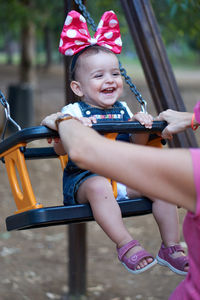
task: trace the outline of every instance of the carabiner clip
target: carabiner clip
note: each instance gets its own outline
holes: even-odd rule
[[[1,140],[4,140],[4,136],[6,131],[7,125],[9,121],[16,127],[19,132],[21,129],[21,127],[11,118],[10,113],[10,107],[4,96],[2,92],[1,91],[0,97],[1,95],[1,104],[3,105],[5,114],[5,120],[6,118],[3,130],[1,137]]]
[[[141,105],[141,112],[145,113],[145,114],[149,113],[147,111],[147,103],[143,98]]]

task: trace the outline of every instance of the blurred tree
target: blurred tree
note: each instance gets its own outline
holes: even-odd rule
[[[8,64],[13,62],[13,58],[12,43],[14,39],[18,39],[19,37],[19,16],[18,9],[16,3],[16,1],[11,0],[9,6],[6,1],[0,0],[0,24],[1,48],[6,52],[8,56],[7,60]],[[15,18],[13,18],[13,11],[16,11]]]
[[[56,26],[60,26],[59,21],[63,23],[63,18],[58,16],[59,12],[58,8],[61,7],[60,13],[63,16],[63,3],[60,1],[34,0],[10,0],[8,1],[0,0],[0,24],[1,42],[7,36],[9,39],[9,34],[18,41],[20,48],[19,80],[19,83],[8,87],[8,99],[10,104],[11,116],[22,128],[32,126],[34,119],[33,93],[35,80],[35,48],[36,34],[43,36],[42,40],[47,42],[45,43],[48,55],[48,63],[51,63],[51,51],[49,39],[49,30],[53,30]],[[45,33],[47,38],[45,40],[44,38]],[[14,129],[10,128],[11,132]],[[48,28],[45,31],[44,28]]]
[[[32,45],[36,39],[36,53],[37,57],[41,62],[40,53],[45,53],[45,60],[41,61],[48,67],[52,62],[52,52],[55,52],[57,58],[61,58],[57,50],[60,36],[60,32],[63,25],[64,12],[63,1],[31,0],[0,0],[0,47],[7,48],[8,62],[12,63],[12,49],[11,45],[14,40],[20,41],[20,33],[25,22],[32,22],[32,31],[30,30],[29,34],[32,35]],[[161,1],[151,0],[152,5],[161,30],[162,36],[166,45],[174,44],[174,39],[177,42],[181,41],[186,44],[191,48],[200,53],[200,20],[199,16],[200,0],[165,0]],[[131,40],[126,20],[119,0],[97,0],[93,1],[87,1],[87,8],[97,25],[100,18],[104,11],[109,10],[114,10],[119,18],[123,44],[123,53],[134,51],[134,44],[129,42]],[[25,33],[24,38],[28,35]],[[27,45],[31,45],[30,41]]]
[[[120,30],[122,34],[126,34],[128,31],[126,20],[120,2],[120,0],[96,0],[95,3],[91,1],[87,1],[87,7],[92,16],[97,24],[98,24],[100,18],[105,11],[112,10],[115,12],[119,20],[120,24]]]
[[[35,74],[33,64],[34,66],[35,50],[35,24],[31,17],[30,19],[29,13],[32,9],[32,1],[30,0],[21,0],[21,9],[25,12],[22,19],[21,17],[20,20],[21,42],[21,49],[20,70],[20,83],[26,83],[30,84],[35,81],[34,80]]]
[[[37,30],[36,34],[38,39],[38,46],[44,50],[45,50],[46,56],[45,67],[48,68],[51,66],[53,60],[52,57],[53,49],[58,49],[59,40],[60,36],[60,31],[63,25],[64,17],[64,6],[63,1],[58,1],[36,0],[32,0],[35,4],[35,21]]]
[[[5,34],[5,42],[9,46],[10,37],[20,40],[21,51],[20,66],[20,82],[26,83],[30,83],[33,78],[33,72],[32,63],[34,56],[34,46],[35,26],[33,21],[30,17],[31,5],[31,0],[20,0],[22,1],[15,0],[11,0],[7,2],[0,0],[0,17],[1,27],[0,32]],[[12,61],[11,57],[9,60]],[[7,50],[9,48],[7,45]]]
[[[129,29],[127,25],[127,23],[123,10],[121,6],[120,0],[95,0],[95,2],[93,1],[87,1],[87,8],[94,20],[97,26],[99,24],[100,18],[105,11],[112,10],[115,12],[119,20],[120,26],[120,31],[122,36],[123,46],[123,54],[124,54],[128,52],[132,52],[136,53],[134,48],[134,44],[131,37],[129,33]]]
[[[200,0],[181,0],[183,1],[175,0],[169,0],[161,1],[151,0],[152,5],[160,27],[162,34],[162,36],[166,44],[174,43],[174,41],[184,41],[188,46],[194,50],[200,55]]]
[[[41,47],[41,48],[46,50],[46,64],[47,66],[51,63],[52,59],[52,53],[51,48],[52,40],[55,35],[57,37],[61,27],[63,24],[63,1],[31,0],[10,0],[8,1],[0,0],[0,33],[2,37],[0,41],[1,44],[4,44],[4,47],[9,50],[9,43],[11,43],[13,39],[17,41],[22,45],[21,49],[21,62],[23,59],[25,64],[25,59],[23,56],[29,53],[29,59],[32,55],[32,60],[34,60],[34,43],[35,35],[37,38],[37,49]],[[30,42],[25,42],[24,39],[28,39],[28,35],[30,39]],[[25,45],[26,49],[23,49],[23,42]],[[27,30],[27,32],[23,34],[23,30]],[[13,61],[11,57],[9,57],[9,61]],[[55,42],[58,43],[58,40],[55,39]],[[28,54],[26,59],[28,60]],[[26,64],[28,64],[27,60]]]

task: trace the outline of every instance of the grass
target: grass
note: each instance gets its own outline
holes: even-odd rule
[[[7,62],[7,57],[6,53],[0,53],[0,64],[6,64]],[[19,55],[18,54],[14,54],[13,57],[13,63],[14,65],[18,65],[20,60]]]
[[[200,68],[200,62],[198,57],[196,53],[196,55],[191,55],[191,54],[186,56],[182,56],[174,55],[171,53],[169,53],[168,56],[169,60],[171,64],[174,68],[190,69],[199,70]]]
[[[41,64],[41,65],[45,64],[45,59],[46,61],[45,53],[43,52],[41,52],[37,54],[35,61],[35,65]],[[0,52],[0,64],[7,64],[7,57],[6,53]],[[20,62],[20,57],[19,53],[17,53],[12,56],[13,64],[14,65],[18,65]],[[59,54],[55,53],[53,53],[53,60],[56,64],[59,60]]]
[[[133,78],[135,77],[140,78],[144,76],[143,70],[140,62],[138,58],[136,57],[134,58],[126,56],[120,56],[119,59],[122,65],[122,67],[124,67],[127,73],[127,75]]]

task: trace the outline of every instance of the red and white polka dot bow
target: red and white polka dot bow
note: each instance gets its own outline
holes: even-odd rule
[[[63,27],[60,40],[59,51],[63,54],[67,56],[71,56],[79,52],[83,49],[89,46],[93,45],[97,45],[102,46],[107,48],[116,54],[120,53],[122,48],[122,44],[118,20],[116,14],[112,11],[108,11],[104,13],[98,25],[97,30],[93,38],[91,37],[87,27],[86,20],[81,14],[76,11],[72,10],[68,14]]]

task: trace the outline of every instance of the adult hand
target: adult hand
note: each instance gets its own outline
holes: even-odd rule
[[[157,121],[167,121],[168,125],[163,131],[162,130],[161,136],[166,139],[171,139],[173,138],[173,134],[175,134],[183,131],[191,126],[192,115],[194,115],[192,113],[184,112],[180,112],[169,109],[167,110],[162,112],[154,119]]]

